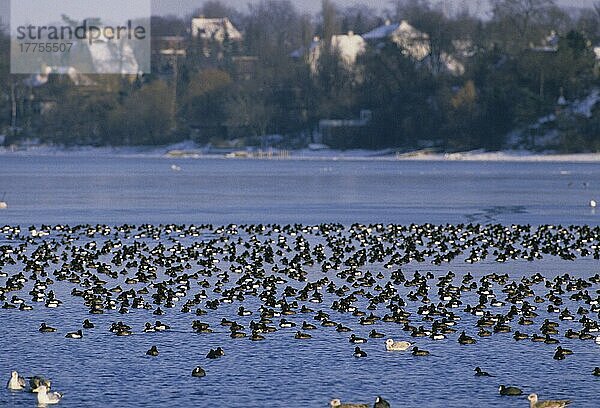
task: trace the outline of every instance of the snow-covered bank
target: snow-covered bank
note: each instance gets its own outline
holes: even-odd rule
[[[490,152],[481,150],[451,153],[437,153],[423,152],[419,151],[396,155],[396,159],[401,160],[419,160],[442,161],[494,161],[517,162],[600,162],[600,153],[585,153],[569,154],[543,153],[520,150],[511,150]]]
[[[270,154],[258,151],[248,151],[245,155],[234,154],[196,145],[192,142],[184,142],[167,146],[127,147],[93,147],[89,146],[69,147],[46,145],[27,146],[26,148],[14,148],[0,147],[0,156],[12,155],[17,156],[50,156],[107,157],[115,157],[185,159],[272,160],[312,160],[331,161],[354,160],[377,161],[453,161],[540,162],[600,162],[600,153],[559,154],[551,152],[545,153],[533,152],[525,150],[508,150],[492,152],[481,150],[447,153],[439,153],[428,149],[405,152],[397,152],[391,149],[379,150],[366,150],[360,149],[343,151],[330,149],[318,150],[303,149],[281,151],[273,148]]]
[[[101,147],[91,146],[73,146],[67,147],[63,146],[42,144],[36,145],[0,147],[0,155],[45,156],[76,156],[89,157],[93,156],[104,157],[164,157],[170,152],[175,151],[196,152],[201,150],[192,142],[184,142],[166,146],[105,146]]]

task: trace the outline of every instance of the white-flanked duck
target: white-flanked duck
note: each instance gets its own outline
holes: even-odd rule
[[[81,329],[74,332],[70,332],[65,335],[66,338],[77,339],[81,339],[83,336],[82,331]]]

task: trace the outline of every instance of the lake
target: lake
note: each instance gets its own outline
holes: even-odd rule
[[[9,208],[0,215],[9,224],[100,223],[252,223],[265,222],[288,223],[353,222],[438,223],[476,222],[529,223],[598,223],[599,218],[590,209],[588,200],[600,197],[600,166],[594,163],[428,162],[398,161],[360,161],[288,160],[276,161],[219,159],[197,160],[178,160],[148,157],[0,156],[0,193],[5,192]],[[182,171],[172,171],[171,165],[179,166]]]
[[[16,265],[6,264],[1,268],[9,277],[23,272],[28,279],[23,289],[6,293],[8,302],[14,294],[35,308],[30,311],[0,308],[0,370],[6,381],[14,368],[24,375],[43,374],[53,380],[53,389],[66,393],[59,407],[206,406],[241,407],[326,407],[332,398],[372,404],[377,394],[386,398],[393,407],[526,407],[525,397],[500,397],[498,384],[521,386],[525,394],[538,391],[540,398],[571,398],[575,407],[597,407],[599,378],[591,375],[592,368],[600,365],[600,346],[591,341],[564,339],[563,330],[579,327],[577,321],[561,321],[560,345],[575,352],[563,361],[553,360],[554,345],[512,340],[512,332],[479,339],[476,335],[476,317],[462,311],[466,304],[477,304],[478,294],[469,291],[462,295],[456,333],[441,341],[411,337],[400,324],[382,322],[362,327],[357,317],[330,309],[337,296],[322,289],[323,303],[298,302],[314,309],[330,312],[332,320],[352,328],[354,334],[369,340],[359,346],[369,354],[366,358],[354,359],[347,334],[323,326],[309,314],[298,313],[287,318],[300,326],[304,320],[319,326],[308,340],[293,339],[298,328],[282,329],[277,324],[281,317],[272,318],[278,330],[259,342],[230,338],[228,328],[218,325],[222,318],[235,320],[247,329],[251,320],[258,320],[261,300],[250,294],[242,301],[224,303],[204,316],[180,312],[181,305],[202,289],[198,283],[203,277],[192,279],[189,293],[158,317],[149,310],[131,308],[126,315],[110,309],[99,315],[90,314],[82,299],[70,294],[82,285],[58,279],[52,274],[64,263],[94,240],[99,250],[109,240],[123,245],[101,255],[99,261],[108,263],[118,249],[139,242],[148,245],[137,252],[152,259],[150,249],[162,243],[168,256],[191,254],[187,249],[236,244],[239,255],[251,246],[252,237],[264,244],[283,236],[291,249],[273,257],[281,268],[298,252],[293,246],[301,234],[312,248],[323,243],[329,260],[336,245],[328,246],[323,234],[309,226],[294,231],[271,225],[262,232],[228,231],[217,227],[229,224],[305,224],[340,223],[336,232],[358,251],[362,242],[351,234],[351,224],[510,224],[599,225],[600,216],[589,205],[590,199],[600,199],[600,165],[588,163],[437,162],[366,160],[290,160],[168,159],[155,157],[0,156],[0,193],[5,192],[8,209],[0,211],[0,224],[21,225],[21,237],[0,233],[0,244],[15,248],[27,242],[22,258],[12,254]],[[432,302],[439,303],[435,283],[450,270],[456,274],[454,285],[470,272],[477,283],[485,274],[508,274],[516,283],[539,272],[549,280],[566,273],[587,279],[599,272],[597,259],[578,253],[574,262],[547,255],[533,261],[518,259],[496,262],[493,256],[469,265],[461,255],[448,263],[434,264],[431,257],[401,265],[406,278],[429,272]],[[39,267],[55,281],[49,287],[63,303],[55,309],[31,301],[32,273],[23,262],[45,243],[56,245],[57,263]],[[386,352],[383,339],[367,338],[373,328],[396,340],[410,340],[432,353],[428,357]],[[49,236],[31,237],[27,227],[44,225],[107,224],[111,232],[92,236],[83,229],[67,233],[48,229]],[[148,302],[157,287],[143,283],[127,284],[137,267],[124,265],[112,269],[130,271],[115,278],[102,275],[107,287],[149,288]],[[347,283],[337,269],[324,273],[318,263],[305,266],[308,283],[327,278],[339,287]],[[0,391],[0,406],[29,407],[37,404],[31,393]],[[231,275],[223,290],[238,284],[238,263],[217,251],[218,267]],[[375,259],[359,269],[382,274],[375,280],[384,286],[393,271]],[[121,224],[161,224],[161,235],[117,229]],[[134,335],[119,338],[107,330],[117,320],[131,325]],[[79,329],[87,317],[96,324],[79,340],[65,339],[65,333]],[[141,333],[145,323],[160,319],[172,328],[162,333]],[[194,319],[209,323],[216,333],[199,335],[190,329]],[[412,324],[430,326],[417,315],[419,301],[408,301],[405,309],[411,313]],[[381,316],[389,311],[382,305],[369,311],[367,298],[358,295],[357,308]],[[462,329],[478,339],[476,345],[461,345],[455,340]],[[278,297],[287,285],[299,290],[307,283],[286,278],[278,287]],[[208,349],[223,346],[226,355],[216,360],[205,359]],[[547,318],[559,320],[540,304],[535,329]],[[574,313],[582,303],[564,295],[564,306]],[[490,378],[474,377],[473,368],[478,365],[495,376]],[[205,378],[193,378],[190,371],[199,364],[208,372]],[[171,223],[200,226],[194,235],[184,228],[164,226]],[[57,328],[57,333],[39,333],[41,321]],[[158,268],[156,281],[168,282],[165,266]],[[399,294],[404,298],[415,288],[396,284]],[[235,313],[242,304],[254,314],[242,317]],[[144,355],[151,345],[158,346],[159,357]],[[225,296],[206,288],[207,301]],[[207,269],[190,259],[190,273]],[[498,299],[503,299],[500,283],[493,286]],[[205,277],[212,289],[220,277]],[[591,248],[599,242],[591,240],[582,245]],[[504,305],[495,311],[506,313],[510,305]],[[596,283],[588,289],[591,294],[600,288]],[[6,286],[8,277],[0,277],[0,285]],[[534,333],[513,323],[514,329]],[[543,284],[534,288],[544,294]]]

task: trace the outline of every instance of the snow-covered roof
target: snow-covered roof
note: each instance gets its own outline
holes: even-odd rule
[[[400,36],[407,39],[420,40],[429,39],[428,35],[416,29],[405,20],[398,23],[393,23],[388,20],[386,20],[385,24],[372,30],[367,33],[363,34],[363,38],[367,40],[372,40],[390,38]]]
[[[192,35],[194,38],[198,37],[203,39],[223,42],[227,36],[232,40],[237,41],[242,40],[242,35],[235,27],[227,17],[219,18],[211,18],[199,17],[192,19]]]
[[[400,23],[392,23],[388,20],[386,20],[385,24],[376,28],[362,35],[365,40],[379,40],[391,37],[394,32],[400,27]]]
[[[396,44],[405,51],[406,54],[418,60],[424,59],[430,53],[429,35],[418,30],[404,20],[398,23],[391,23],[388,19],[384,25],[378,27],[364,34],[363,39],[370,41],[379,41],[387,39]]]

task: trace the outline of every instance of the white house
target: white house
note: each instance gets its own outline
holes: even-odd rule
[[[420,61],[427,57],[430,52],[430,44],[428,35],[418,30],[404,20],[398,23],[393,23],[389,20],[386,20],[385,24],[374,29],[364,34],[363,38],[369,42],[378,43],[385,41],[390,41],[396,44],[408,56]]]
[[[191,31],[192,38],[197,38],[214,41],[221,43],[228,37],[232,41],[242,41],[242,35],[227,17],[219,18],[206,18],[201,16],[197,18],[192,18]]]
[[[349,67],[352,67],[356,62],[357,57],[366,51],[366,42],[360,35],[356,34],[352,31],[349,31],[348,34],[338,35],[333,35],[331,39],[331,50],[338,53],[343,62]]]
[[[465,74],[465,68],[464,64],[457,60],[454,56],[449,54],[445,52],[441,52],[440,59],[443,65],[443,68],[448,72],[453,75],[459,76]]]
[[[367,48],[367,43],[361,36],[350,31],[348,34],[336,35],[332,35],[330,43],[330,51],[337,54],[345,65],[350,69],[354,66],[359,55],[363,54]],[[316,73],[318,69],[318,64],[324,43],[318,36],[315,36],[308,48],[300,48],[289,55],[294,58],[300,58],[304,57],[309,65],[312,73]]]
[[[404,20],[398,23],[393,23],[389,20],[386,20],[385,24],[374,29],[364,34],[363,38],[372,44],[378,46],[386,41],[396,44],[403,54],[425,64],[433,68],[434,65],[431,56],[431,46],[429,34],[420,31]],[[465,71],[464,65],[453,56],[445,52],[441,52],[439,61],[442,65],[436,69],[441,68],[454,75],[462,75]],[[463,44],[453,43],[455,47]]]

